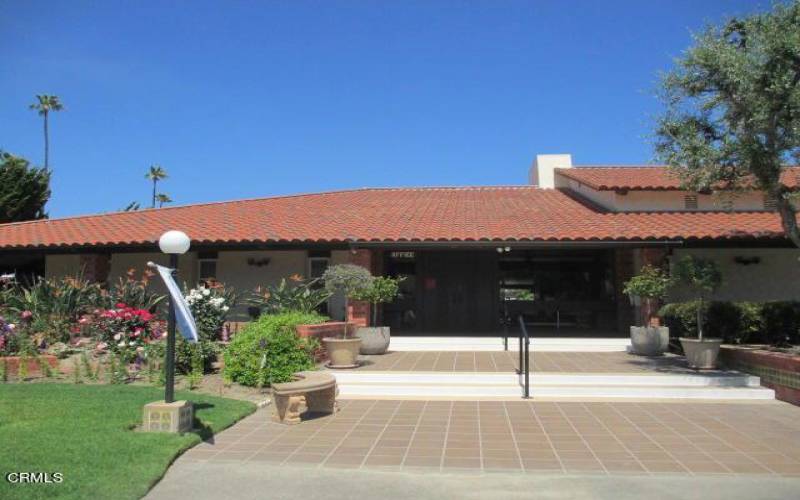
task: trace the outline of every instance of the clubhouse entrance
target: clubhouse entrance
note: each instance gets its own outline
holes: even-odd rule
[[[570,249],[546,250],[501,248],[458,250],[385,251],[383,255],[383,274],[406,277],[401,285],[402,297],[383,307],[384,321],[399,335],[474,335],[497,336],[503,331],[503,317],[517,318],[521,314],[529,328],[540,336],[614,336],[619,329],[617,318],[617,291],[619,284],[615,283],[614,249],[574,250]]]

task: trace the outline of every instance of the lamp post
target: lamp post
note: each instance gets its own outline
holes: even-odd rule
[[[174,300],[170,294],[169,300],[168,327],[167,334],[165,388],[165,403],[173,403],[174,401],[175,348],[176,324]],[[179,255],[186,253],[189,249],[190,245],[190,239],[186,234],[180,231],[172,230],[164,233],[160,238],[158,243],[161,251],[170,256],[169,265],[172,270],[173,275],[177,272]]]

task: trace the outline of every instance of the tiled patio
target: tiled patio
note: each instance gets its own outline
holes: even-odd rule
[[[360,356],[361,366],[355,370],[394,371],[476,372],[514,372],[519,363],[518,352],[504,351],[497,352],[477,351],[391,351],[383,355],[375,356]],[[632,355],[625,352],[538,352],[530,354],[532,371],[571,373],[625,373],[646,374],[671,373],[696,373],[687,367],[683,357],[669,354],[656,358],[650,358]]]
[[[272,422],[269,406],[215,437],[214,443],[203,443],[181,456],[180,461],[254,462],[315,467],[374,468],[409,471],[476,472],[503,471],[561,473],[628,474],[774,474],[800,476],[800,408],[777,402],[749,404],[717,403],[550,402],[525,401],[506,402],[350,400],[341,402],[337,415],[310,420],[291,427]]]

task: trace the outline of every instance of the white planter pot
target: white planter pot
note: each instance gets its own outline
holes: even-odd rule
[[[717,359],[722,341],[722,339],[705,339],[701,340],[694,338],[679,338],[684,351],[686,359],[690,367],[696,369],[714,369],[717,365]]]
[[[390,344],[390,327],[362,327],[357,329],[356,336],[361,339],[360,354],[369,355],[376,355],[385,354]]]
[[[640,327],[630,326],[631,346],[632,353],[645,356],[662,356],[667,349],[669,344],[669,331],[668,327]]]

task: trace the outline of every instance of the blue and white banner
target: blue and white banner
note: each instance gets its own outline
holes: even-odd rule
[[[180,289],[175,281],[170,268],[159,265],[153,265],[163,280],[168,290],[173,302],[178,330],[187,341],[194,343],[198,342],[198,336],[196,324],[190,309]]]

